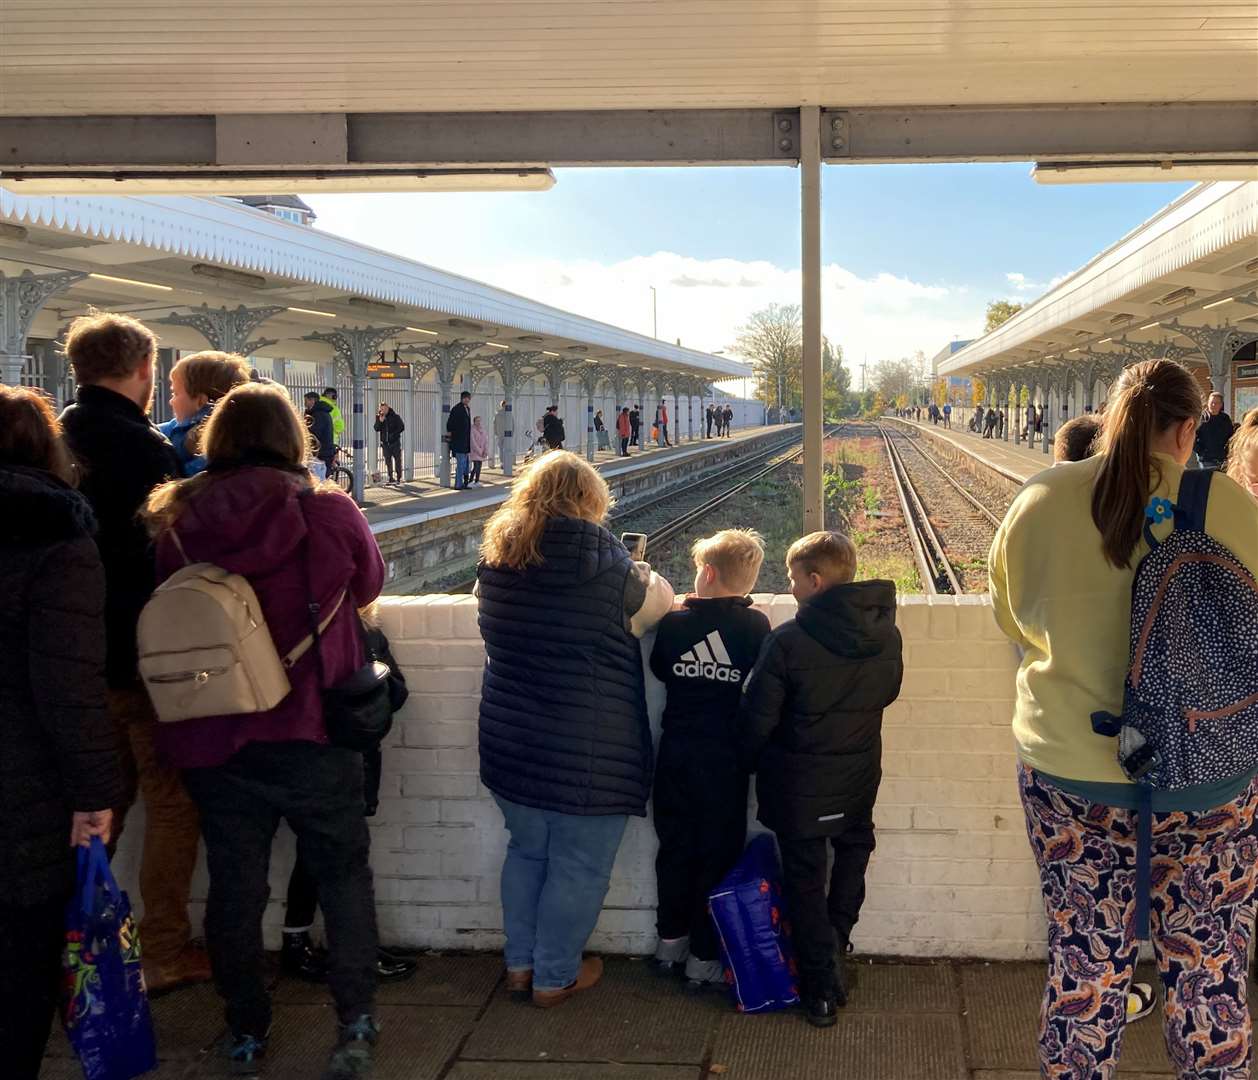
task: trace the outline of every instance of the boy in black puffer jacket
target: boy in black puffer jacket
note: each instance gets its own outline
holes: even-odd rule
[[[791,546],[786,561],[799,613],[770,634],[746,685],[737,723],[743,762],[756,773],[760,821],[776,833],[783,863],[784,889],[801,976],[801,991],[810,1024],[830,1027],[847,998],[842,962],[865,895],[864,873],[875,845],[872,813],[881,777],[881,712],[898,697],[903,672],[901,637],[895,625],[894,583],[883,581],[853,582],[857,556],[849,538],[834,532],[817,532],[804,537]],[[827,895],[827,844],[835,850]]]
[[[754,587],[764,555],[763,542],[754,531],[725,530],[695,543],[691,551],[697,568],[694,593],[660,621],[651,657],[652,672],[667,686],[667,697],[653,793],[654,822],[660,845],[656,862],[659,899],[656,962],[666,972],[683,968],[692,988],[724,982],[716,933],[707,906],[708,895],[737,861],[745,845],[748,777],[739,762],[734,722],[742,687],[771,628],[766,617],[753,609],[747,593]]]

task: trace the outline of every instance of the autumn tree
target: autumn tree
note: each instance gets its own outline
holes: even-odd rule
[[[757,396],[768,405],[783,408],[800,407],[802,403],[801,383],[802,363],[802,319],[800,306],[773,303],[751,315],[739,331],[737,339],[730,349],[751,363],[756,381]]]
[[[984,333],[991,332],[1023,309],[1023,304],[1001,299],[990,301],[986,307],[985,328]]]

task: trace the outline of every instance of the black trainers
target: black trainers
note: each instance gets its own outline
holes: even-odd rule
[[[259,1074],[266,1054],[267,1042],[266,1035],[260,1038],[248,1034],[230,1037],[230,1042],[227,1048],[227,1055],[231,1074],[235,1076],[255,1076]]]
[[[834,1026],[837,1022],[837,1002],[831,997],[804,998],[805,1016],[808,1023],[815,1027],[822,1028]]]
[[[379,1028],[373,1017],[364,1014],[352,1023],[340,1025],[338,1042],[329,1059],[328,1065],[323,1074],[322,1080],[361,1080],[371,1074],[373,1062],[373,1049],[378,1036]]]
[[[282,936],[281,969],[284,974],[312,983],[326,983],[328,967],[326,956],[315,948],[307,931],[299,932],[284,932]]]

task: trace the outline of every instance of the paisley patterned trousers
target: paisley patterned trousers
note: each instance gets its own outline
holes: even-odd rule
[[[1041,1074],[1049,1080],[1109,1080],[1117,1068],[1137,950],[1135,915],[1136,812],[1098,804],[1065,792],[1026,766],[1019,766],[1019,783],[1030,842],[1039,867],[1048,921],[1049,967],[1039,1029]],[[1169,1057],[1181,1080],[1250,1080],[1251,1028],[1246,989],[1248,951],[1254,924],[1254,894],[1258,881],[1257,780],[1238,799],[1211,810],[1166,812],[1154,814],[1150,934],[1164,994],[1163,1023]]]

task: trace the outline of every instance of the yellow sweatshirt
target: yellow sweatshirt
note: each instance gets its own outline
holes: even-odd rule
[[[1032,477],[1017,496],[998,531],[989,558],[990,590],[997,623],[1024,654],[1018,674],[1013,728],[1021,761],[1050,776],[1089,782],[1128,783],[1116,760],[1116,740],[1093,733],[1090,716],[1099,709],[1120,715],[1129,653],[1131,590],[1136,565],[1149,549],[1143,538],[1133,553],[1130,570],[1115,569],[1103,556],[1100,535],[1091,518],[1091,495],[1102,457],[1059,466]],[[1230,550],[1258,577],[1258,502],[1224,474],[1216,474],[1211,481],[1206,524],[1207,532]],[[1183,470],[1169,456],[1155,455],[1162,478],[1149,495],[1174,500]],[[1172,531],[1169,522],[1153,526],[1159,540]]]

